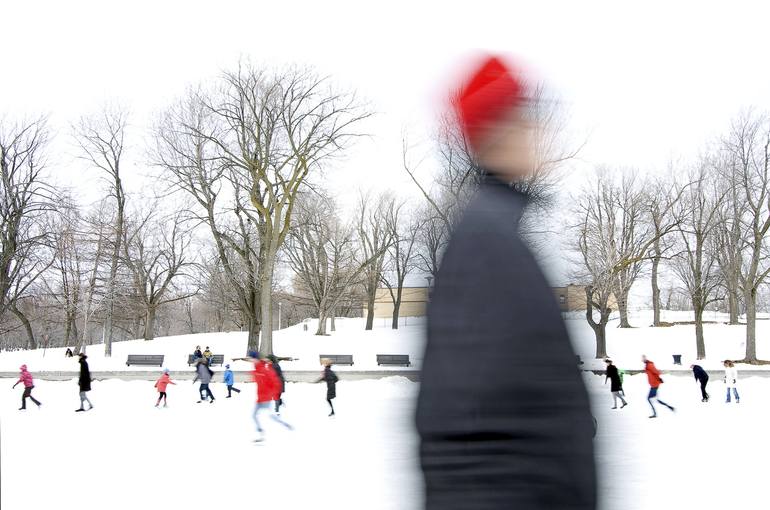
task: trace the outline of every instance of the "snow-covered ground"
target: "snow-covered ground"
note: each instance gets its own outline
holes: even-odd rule
[[[241,395],[225,400],[222,384],[214,384],[215,404],[196,404],[196,387],[185,381],[169,388],[169,409],[154,409],[155,392],[151,382],[109,380],[96,383],[90,395],[96,409],[85,413],[73,413],[78,404],[76,382],[38,381],[34,392],[44,408],[16,412],[21,390],[10,391],[12,380],[0,380],[0,457],[2,461],[0,506],[5,510],[49,508],[63,510],[213,507],[218,508],[308,508],[417,510],[422,499],[412,415],[418,385],[399,377],[368,381],[344,381],[338,385],[337,417],[328,419],[324,385],[289,384],[283,416],[297,428],[292,433],[265,419],[266,443],[252,444],[255,433],[250,417],[254,385],[243,385]],[[596,444],[602,510],[635,510],[687,508],[763,508],[765,470],[757,463],[770,456],[770,442],[765,441],[770,380],[756,377],[740,381],[741,404],[724,404],[722,383],[710,383],[711,403],[701,404],[698,387],[692,377],[668,376],[660,397],[677,407],[676,414],[662,408],[659,419],[649,420],[644,375],[626,377],[626,393],[631,405],[622,410],[611,410],[609,390],[600,376],[586,375],[599,425]]]
[[[318,370],[320,354],[353,354],[355,364],[351,367],[337,367],[341,371],[350,370],[387,369],[403,370],[405,367],[377,367],[376,354],[409,354],[414,367],[419,367],[423,356],[425,318],[410,318],[396,330],[390,329],[390,320],[377,319],[373,330],[366,332],[364,319],[337,318],[337,331],[327,336],[315,336],[317,320],[308,321],[307,332],[301,324],[273,332],[274,351],[277,355],[294,357],[300,360],[280,363],[284,370]],[[158,371],[158,367],[126,366],[125,362],[129,354],[165,354],[164,366],[172,370],[189,370],[187,363],[188,356],[199,344],[202,350],[209,346],[213,353],[225,355],[226,360],[245,355],[247,348],[247,334],[243,332],[225,332],[157,338],[151,341],[137,340],[113,343],[113,352],[111,358],[105,358],[103,344],[87,346],[90,370],[95,371]],[[0,371],[16,371],[22,363],[27,364],[31,371],[75,371],[79,369],[77,358],[64,357],[64,348],[4,352],[0,353]],[[247,365],[232,368],[248,370]]]

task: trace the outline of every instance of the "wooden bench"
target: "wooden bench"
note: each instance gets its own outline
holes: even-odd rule
[[[325,358],[330,360],[332,364],[337,365],[352,365],[354,364],[352,355],[336,355],[322,354],[318,356],[321,361]]]
[[[224,361],[224,355],[216,354],[211,357],[210,366],[219,365],[223,365]],[[196,361],[193,353],[188,356],[188,366],[192,365]]]
[[[139,365],[156,366],[162,367],[164,359],[164,355],[128,355],[126,363],[127,366],[134,365]]]
[[[377,354],[376,357],[378,366],[382,365],[386,365],[411,366],[409,355],[391,354]]]

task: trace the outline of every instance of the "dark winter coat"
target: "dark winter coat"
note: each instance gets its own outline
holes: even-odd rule
[[[709,378],[708,374],[706,372],[702,367],[698,365],[694,365],[692,369],[694,374],[695,380],[699,382],[707,382]]]
[[[330,400],[336,398],[336,385],[338,378],[334,371],[329,367],[327,366],[318,382],[325,381],[327,385],[327,399]]]
[[[89,367],[85,357],[81,357],[79,360],[80,366],[80,371],[78,383],[79,385],[80,391],[84,391],[86,392],[91,390],[91,377]]]
[[[272,367],[274,370],[280,381],[280,392],[281,394],[286,391],[285,390],[285,378],[283,374],[282,369],[279,364],[275,361],[272,362]]]
[[[594,510],[596,506],[596,482],[592,440],[594,429],[587,392],[575,362],[575,355],[551,289],[517,229],[527,198],[491,177],[481,186],[452,235],[437,275],[428,314],[427,338],[416,417],[417,429],[421,438],[420,453],[425,482],[427,510],[519,510],[542,509]]]
[[[609,378],[611,383],[611,392],[617,392],[622,391],[622,382],[618,370],[616,366],[612,364],[607,366],[606,373],[606,378]]]

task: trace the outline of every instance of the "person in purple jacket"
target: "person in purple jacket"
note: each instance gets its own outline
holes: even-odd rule
[[[31,395],[31,393],[34,387],[32,374],[28,372],[26,364],[20,366],[20,378],[13,386],[14,389],[19,383],[23,383],[24,387],[24,391],[22,397],[22,405],[18,410],[26,410],[26,398],[29,397],[39,408],[42,404]]]

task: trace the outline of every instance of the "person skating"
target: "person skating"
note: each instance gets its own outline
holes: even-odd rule
[[[224,381],[227,386],[228,393],[226,398],[231,398],[231,392],[234,391],[237,393],[240,393],[240,390],[234,387],[234,375],[232,371],[229,364],[226,364],[225,367],[224,377]]]
[[[695,380],[700,384],[700,388],[702,396],[702,402],[706,402],[709,400],[709,396],[706,390],[707,382],[708,384],[709,377],[707,373],[700,365],[693,364],[689,366],[693,372]]]
[[[27,369],[27,365],[23,364],[20,368],[20,376],[17,382],[13,386],[14,389],[19,383],[23,383],[24,389],[22,396],[22,404],[19,410],[26,410],[26,400],[28,396],[40,409],[41,403],[32,396],[31,393],[34,388],[33,378],[31,374]]]
[[[278,357],[272,354],[267,357],[270,361],[280,381],[280,392],[276,401],[275,402],[275,412],[280,414],[280,408],[283,404],[282,396],[285,391],[286,383],[284,375],[281,367],[279,363],[281,361],[292,361],[296,358],[288,357]]]
[[[738,373],[733,362],[729,360],[725,360],[723,363],[725,371],[724,381],[726,385],[726,403],[731,403],[731,394],[730,390],[732,389],[735,397],[735,402],[739,404],[740,399],[737,387]]]
[[[617,409],[617,400],[620,399],[622,403],[621,409],[625,407],[627,404],[622,395],[623,390],[622,383],[619,372],[616,366],[612,363],[611,359],[606,359],[605,362],[607,364],[605,384],[609,378],[611,385],[610,391],[613,397],[613,405],[612,409]]]
[[[257,396],[252,416],[259,436],[254,442],[258,442],[264,440],[264,432],[259,419],[259,415],[260,411],[267,410],[271,419],[292,431],[293,427],[272,411],[273,403],[279,396],[280,386],[280,381],[268,358],[261,358],[256,351],[249,351],[247,358],[239,358],[233,359],[248,361],[254,363],[254,368],[252,374],[253,379],[256,384]]]
[[[529,198],[510,183],[526,182],[537,168],[534,155],[539,127],[531,122],[532,103],[521,76],[497,57],[487,58],[458,93],[454,102],[465,141],[472,153],[480,184],[454,228],[435,279],[428,310],[426,346],[416,413],[416,425],[420,440],[420,459],[425,485],[425,509],[430,510],[554,509],[591,510],[596,509],[596,482],[593,443],[594,428],[588,396],[555,296],[522,237],[518,227]]]
[[[330,408],[330,412],[329,416],[335,416],[335,411],[332,400],[336,398],[336,383],[338,382],[338,378],[335,372],[331,369],[332,363],[328,358],[324,358],[322,361],[324,368],[322,375],[316,382],[318,383],[322,382],[326,382],[327,386],[327,391],[326,400]]]
[[[196,381],[200,380],[199,392],[200,400],[196,402],[199,403],[210,398],[210,403],[213,403],[215,399],[209,386],[214,372],[210,370],[206,358],[204,357],[196,360],[196,375],[193,381],[194,385]]]
[[[658,396],[659,386],[663,383],[663,379],[660,377],[660,373],[652,361],[648,360],[645,355],[641,358],[645,365],[645,372],[647,375],[650,388],[647,399],[653,413],[649,418],[656,418],[657,416],[656,410],[651,399],[655,398],[661,405],[663,405],[673,412],[675,408],[661,400]]]
[[[69,346],[65,352],[65,357],[73,357],[73,353],[70,347],[69,349]]]
[[[87,355],[81,352],[78,355],[80,367],[80,372],[78,382],[79,387],[80,407],[76,412],[82,412],[93,409],[93,405],[87,395],[87,392],[91,391],[91,384],[92,380],[89,367],[87,361]],[[83,408],[86,401],[89,405],[88,409]]]
[[[156,381],[155,386],[158,390],[159,394],[155,407],[158,407],[162,398],[163,402],[163,407],[167,407],[167,388],[168,384],[176,385],[177,384],[170,380],[170,374],[168,369],[164,369],[163,373],[160,378]]]

